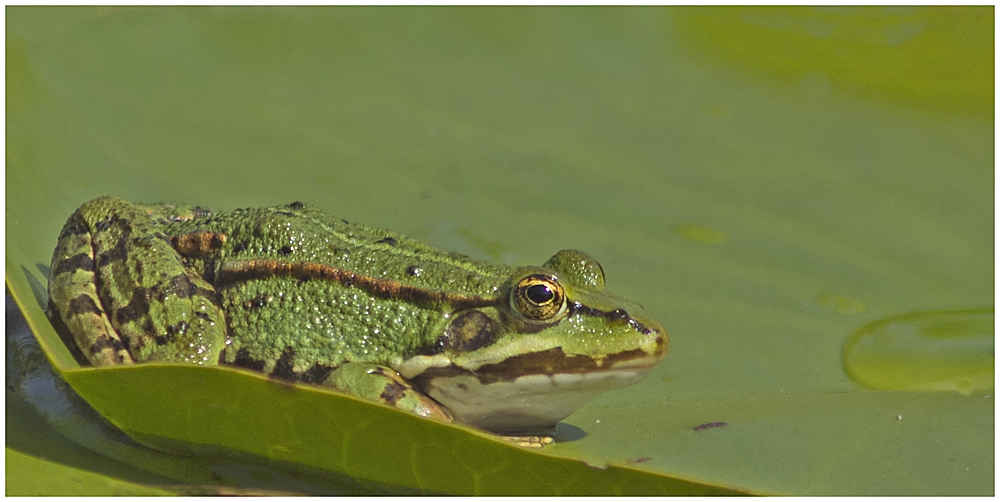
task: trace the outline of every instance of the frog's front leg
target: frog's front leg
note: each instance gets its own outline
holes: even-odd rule
[[[426,418],[430,418],[445,422],[452,422],[453,418],[447,409],[428,396],[421,392],[391,368],[374,364],[348,362],[334,369],[321,384],[371,401],[382,403]]]
[[[174,208],[136,205],[113,197],[105,197],[86,203],[70,217],[62,231],[53,257],[49,288],[52,305],[89,361],[96,366],[145,361],[168,361],[217,364],[219,354],[225,343],[226,323],[214,289],[195,271],[188,268],[162,229],[168,218],[177,218]]]

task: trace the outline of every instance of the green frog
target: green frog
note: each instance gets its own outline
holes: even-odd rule
[[[601,392],[629,385],[641,380],[668,352],[668,337],[662,325],[646,315],[640,306],[605,291],[604,271],[594,259],[579,250],[561,250],[541,266],[512,267],[485,262],[434,248],[391,232],[350,223],[302,203],[215,213],[192,206],[136,204],[105,196],[85,204],[70,217],[60,233],[52,261],[49,286],[52,314],[60,319],[85,359],[93,366],[162,362],[236,366],[262,372],[278,379],[316,385],[445,422],[456,421],[502,435],[544,434]]]

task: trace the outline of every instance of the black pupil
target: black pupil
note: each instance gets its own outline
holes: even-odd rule
[[[554,295],[548,286],[541,284],[537,284],[527,288],[526,295],[528,299],[537,304],[542,304],[551,301]]]

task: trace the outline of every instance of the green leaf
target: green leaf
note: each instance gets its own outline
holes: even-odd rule
[[[701,493],[725,489],[774,494],[993,494],[993,391],[982,376],[962,391],[870,390],[851,380],[841,359],[847,339],[872,322],[934,311],[988,310],[993,304],[993,11],[992,7],[887,9],[431,8],[12,8],[7,8],[6,282],[52,364],[82,396],[115,425],[156,447],[208,456],[223,451],[303,469],[287,491],[318,492],[306,479],[346,472],[362,489],[486,494]],[[154,366],[94,370],[78,367],[44,316],[49,259],[62,223],[79,204],[107,193],[135,201],[197,204],[219,210],[308,200],[350,221],[390,228],[448,249],[514,264],[540,264],[557,249],[581,248],[602,262],[609,289],[641,303],[671,334],[671,353],[645,382],[600,397],[559,426],[559,443],[540,452],[521,450],[462,427],[437,424],[319,390],[286,386],[237,370]],[[31,479],[31,470],[18,461],[13,475]],[[978,357],[975,371],[992,371],[991,360]]]
[[[128,483],[82,470],[68,467],[29,456],[8,448],[5,455],[6,469],[6,496],[13,496],[117,495],[143,496],[171,494],[164,490]]]

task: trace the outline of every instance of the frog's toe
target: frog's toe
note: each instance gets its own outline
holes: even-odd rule
[[[454,420],[449,411],[435,400],[419,391],[412,384],[390,368],[374,364],[360,363],[345,363],[337,368],[323,381],[322,385],[372,401],[383,404],[427,418],[449,423]]]
[[[530,436],[505,436],[498,436],[504,440],[524,448],[532,448],[537,449],[554,443],[554,438],[551,436],[542,435]]]

